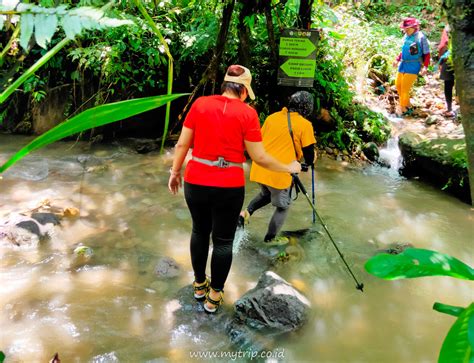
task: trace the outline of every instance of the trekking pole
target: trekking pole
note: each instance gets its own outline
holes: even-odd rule
[[[340,251],[332,237],[326,226],[324,222],[317,212],[315,207],[310,198],[303,184],[297,175],[298,174],[292,174],[293,179],[296,187],[302,191],[311,207],[312,207],[313,211],[318,218],[335,248],[348,270],[350,274],[354,280],[356,284],[356,288],[362,292],[363,292],[364,285],[363,283],[359,283],[357,279],[349,266],[345,260],[344,256]]]
[[[312,203],[314,207],[315,205],[315,176],[314,165],[315,164],[311,165],[312,175]],[[316,220],[315,207],[312,212],[312,223],[314,224]]]

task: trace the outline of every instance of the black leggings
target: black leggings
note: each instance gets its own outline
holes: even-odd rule
[[[444,80],[444,91],[447,108],[447,111],[452,111],[452,101],[453,95],[454,79],[452,80]]]
[[[196,282],[204,282],[206,277],[205,271],[208,257],[210,237],[212,231],[213,250],[211,260],[211,287],[217,291],[223,290],[232,262],[232,248],[239,215],[244,202],[244,187],[229,188],[202,186],[184,182],[184,189],[185,198],[192,217],[193,223],[190,247],[192,264]]]

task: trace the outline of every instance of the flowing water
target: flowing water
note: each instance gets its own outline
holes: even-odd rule
[[[183,324],[176,326],[173,316],[175,293],[193,280],[188,247],[191,222],[182,193],[172,197],[167,190],[168,169],[171,163],[171,153],[139,155],[117,146],[98,146],[91,149],[83,143],[58,142],[27,157],[5,173],[0,181],[0,219],[35,208],[47,199],[55,206],[80,208],[81,218],[64,219],[51,238],[34,247],[0,246],[0,349],[7,355],[7,362],[47,362],[56,351],[64,362],[193,362],[190,353],[203,347],[222,346],[226,338],[210,333],[198,335]],[[305,294],[312,304],[310,319],[302,330],[276,341],[274,349],[280,353],[276,361],[292,362],[435,362],[443,340],[455,318],[432,311],[434,301],[465,307],[474,300],[472,282],[443,277],[390,281],[377,280],[363,270],[363,263],[378,250],[390,247],[395,243],[409,243],[416,247],[432,249],[455,256],[473,266],[473,213],[469,206],[450,196],[417,181],[407,181],[388,169],[371,166],[360,168],[331,160],[321,160],[317,163],[315,184],[317,209],[356,275],[366,285],[363,293],[357,291],[334,248],[317,223],[307,239],[302,238],[300,260],[275,267],[275,271]],[[255,285],[264,268],[257,257],[249,258],[247,246],[262,240],[272,209],[267,208],[255,213],[245,233],[238,234],[233,265],[226,286],[226,304],[228,308],[243,294]],[[312,213],[302,195],[293,204],[285,229],[296,230],[311,227]],[[166,255],[175,259],[183,271],[179,278],[158,280],[154,272],[157,261]],[[23,137],[0,136],[0,164],[29,140]],[[95,253],[87,264],[78,263],[73,251],[79,244],[90,247]],[[247,183],[246,204],[258,190],[253,183]],[[310,173],[300,176],[310,192],[311,177]],[[223,345],[229,351],[237,348]]]

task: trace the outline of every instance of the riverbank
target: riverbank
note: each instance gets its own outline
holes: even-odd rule
[[[471,203],[467,165],[467,157],[464,131],[460,120],[459,107],[455,99],[453,103],[453,109],[456,113],[456,117],[444,117],[445,104],[442,81],[434,74],[428,74],[414,89],[412,95],[412,102],[415,112],[409,117],[399,117],[393,113],[394,109],[393,102],[398,103],[394,85],[386,92],[391,94],[394,100],[385,94],[377,95],[367,92],[364,102],[372,109],[383,113],[392,124],[392,137],[397,139],[403,161],[400,171],[402,175],[411,178],[417,178],[433,185],[440,189],[456,196],[466,203]]]

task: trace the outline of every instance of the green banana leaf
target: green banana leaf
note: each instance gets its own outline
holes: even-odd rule
[[[458,317],[465,309],[466,308],[461,307],[444,304],[443,303],[435,302],[433,306],[433,309],[439,312]]]
[[[449,331],[443,343],[439,356],[438,363],[470,363],[474,362],[474,303],[470,303],[472,304],[462,312]]]
[[[101,105],[87,110],[58,125],[35,139],[16,153],[6,162],[0,168],[0,173],[2,173],[18,161],[33,151],[43,147],[58,140],[92,128],[97,127],[127,118],[156,108],[187,94],[175,94],[173,95],[166,95],[156,96],[134,99]]]
[[[412,248],[408,248],[398,255],[384,254],[380,254],[372,257],[366,262],[365,267],[366,271],[377,277],[388,280],[429,276],[449,276],[462,279],[474,280],[474,269],[454,257],[431,250]]]

